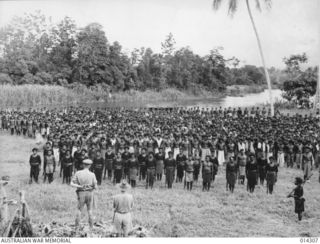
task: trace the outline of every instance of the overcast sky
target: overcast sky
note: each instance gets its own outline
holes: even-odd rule
[[[228,17],[226,4],[218,12],[212,11],[212,0],[76,0],[67,0],[61,1],[45,0],[31,1],[24,0],[22,1],[0,1],[0,26],[5,25],[14,15],[21,15],[26,12],[32,12],[39,9],[45,14],[52,17],[54,21],[58,21],[65,16],[69,16],[75,20],[78,26],[83,26],[92,22],[97,22],[103,25],[109,42],[119,41],[125,51],[129,53],[133,48],[150,47],[156,52],[160,51],[161,43],[171,31],[175,39],[177,48],[188,46],[196,53],[203,55],[207,54],[213,47],[224,46],[223,54],[228,58],[234,56],[240,59],[243,64],[254,64],[260,66],[261,64],[256,41],[247,11],[244,0],[239,0],[238,10],[233,18]],[[316,65],[319,61],[320,51],[319,44],[320,30],[319,26],[320,0],[273,0],[272,10],[259,12],[253,8],[255,1],[251,0],[254,15],[265,53],[267,66],[283,67],[283,57],[304,52],[308,55],[310,65]]]

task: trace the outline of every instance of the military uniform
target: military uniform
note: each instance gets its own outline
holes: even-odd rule
[[[76,172],[72,180],[72,183],[82,186],[82,188],[78,188],[76,191],[78,199],[78,209],[80,212],[80,214],[83,210],[85,205],[86,207],[87,205],[87,209],[89,217],[89,223],[90,227],[93,227],[93,222],[92,215],[91,211],[93,207],[93,200],[94,202],[93,195],[93,190],[96,189],[97,183],[97,181],[94,173],[90,172],[87,168],[84,169]],[[81,214],[80,215],[78,214],[75,222],[77,227],[78,225],[79,227]]]

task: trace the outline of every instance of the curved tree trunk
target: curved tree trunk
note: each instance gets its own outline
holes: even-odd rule
[[[260,40],[258,33],[251,11],[249,3],[249,0],[246,0],[246,3],[248,11],[253,28],[257,39],[259,50],[263,66],[267,82],[269,93],[269,100],[271,108],[271,115],[274,116],[274,107],[272,94],[271,87],[271,83],[268,71],[266,66],[264,57]]]
[[[314,100],[314,104],[313,104],[315,112],[319,107],[320,109],[320,64],[318,67],[318,72],[317,83],[316,92]]]

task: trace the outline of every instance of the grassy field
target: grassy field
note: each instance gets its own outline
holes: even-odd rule
[[[276,185],[274,195],[267,195],[265,187],[258,186],[254,194],[247,193],[245,187],[237,185],[234,194],[225,191],[225,172],[221,167],[213,188],[210,192],[202,192],[199,182],[191,192],[183,191],[183,185],[176,183],[171,191],[164,188],[164,183],[157,182],[153,190],[145,190],[142,181],[135,190],[131,190],[135,199],[135,206],[133,214],[135,225],[142,225],[151,231],[152,236],[161,237],[177,236],[182,237],[287,237],[310,236],[320,236],[320,185],[318,181],[318,173],[314,172],[311,182],[305,185],[306,211],[301,222],[298,222],[293,210],[293,200],[285,197],[293,187],[294,177],[301,176],[301,172],[295,169],[280,169],[279,180]],[[75,189],[61,183],[61,179],[56,174],[54,182],[50,185],[41,183],[28,185],[29,170],[28,161],[31,149],[35,146],[35,141],[14,136],[10,136],[5,133],[0,132],[0,175],[8,175],[12,178],[7,188],[8,197],[17,199],[19,190],[25,190],[27,200],[30,210],[33,224],[55,222],[73,224],[76,210],[76,198]],[[94,213],[97,221],[101,220],[111,224],[113,214],[111,196],[117,193],[117,189],[108,182],[104,182],[97,192],[98,208]],[[83,222],[87,221],[84,215]]]

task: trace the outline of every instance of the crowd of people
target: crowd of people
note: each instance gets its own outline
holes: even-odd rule
[[[278,176],[278,168],[294,168],[303,171],[304,179],[296,179],[297,187],[290,196],[294,197],[299,220],[304,209],[302,184],[310,179],[312,170],[320,167],[320,122],[319,109],[315,114],[303,115],[297,114],[293,115],[277,113],[273,117],[267,108],[201,108],[157,108],[131,109],[117,108],[95,109],[79,107],[49,110],[45,108],[37,111],[4,110],[0,112],[0,128],[14,135],[35,138],[38,144],[33,150],[29,159],[30,167],[30,183],[39,181],[39,173],[43,168],[43,181],[51,183],[54,179],[54,174],[57,170],[64,183],[78,187],[77,193],[83,195],[82,209],[86,202],[86,192],[93,190],[105,180],[114,184],[121,183],[124,179],[134,188],[139,180],[145,183],[146,188],[153,188],[155,181],[164,182],[168,190],[175,184],[183,184],[184,188],[191,191],[195,182],[202,178],[202,191],[209,191],[219,170],[225,169],[226,177],[226,189],[233,193],[236,183],[246,185],[249,192],[253,193],[256,185],[266,183],[267,193],[271,195]],[[79,183],[87,181],[93,179],[93,185],[85,188]],[[43,157],[39,156],[39,151],[43,152]]]
[[[146,182],[146,188],[152,188],[155,181],[161,181],[165,178],[166,186],[171,189],[174,182],[183,183],[187,190],[192,190],[193,182],[202,177],[203,190],[208,192],[220,165],[226,165],[227,190],[233,191],[237,181],[243,185],[246,179],[248,191],[253,192],[256,184],[267,182],[267,192],[271,194],[277,178],[278,167],[293,167],[303,170],[305,179],[309,179],[312,168],[318,168],[320,161],[319,112],[315,115],[286,115],[278,113],[272,117],[269,110],[265,108],[205,108],[168,108],[126,109],[120,108],[95,110],[88,108],[71,107],[59,110],[21,111],[17,110],[1,111],[0,129],[7,130],[13,135],[19,135],[36,138],[39,142],[45,140],[43,151],[43,163],[44,181],[52,182],[55,169],[59,168],[63,183],[70,183],[72,175],[82,167],[82,160],[89,158],[94,162],[90,169],[95,174],[99,185],[106,179],[118,184],[124,177],[135,188],[137,180]],[[35,147],[29,161],[31,166],[30,179],[38,182],[41,160]]]

